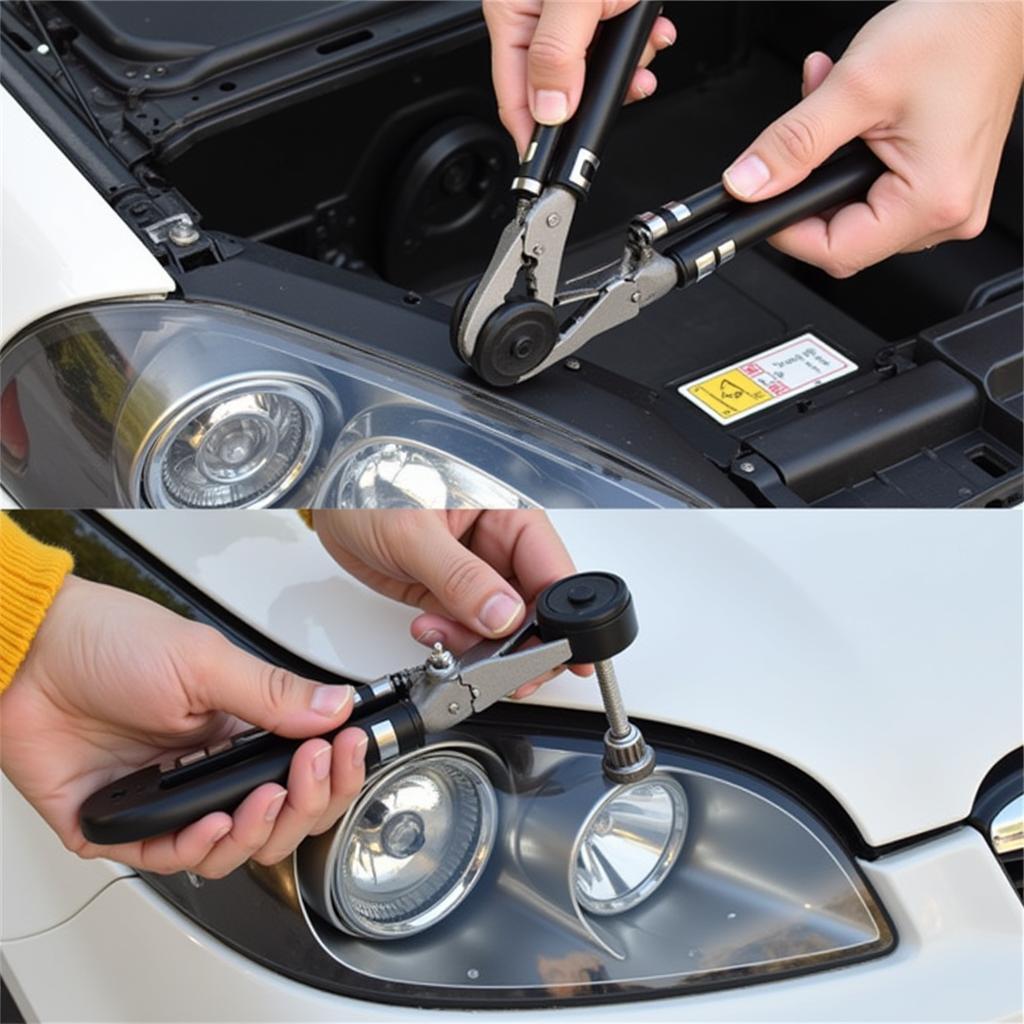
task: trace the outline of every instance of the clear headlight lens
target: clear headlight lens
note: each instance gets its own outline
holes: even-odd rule
[[[497,805],[488,777],[472,760],[457,753],[418,757],[382,776],[368,788],[346,819],[336,838],[331,895],[334,909],[344,928],[354,934],[377,938],[397,938],[423,931],[449,914],[467,896],[480,877],[492,850],[497,822]]]
[[[346,455],[333,476],[329,476],[322,503],[330,507],[353,509],[474,507],[479,508],[527,508],[536,506],[512,488],[491,476],[445,452],[411,442],[381,439],[367,443]]]
[[[319,444],[324,419],[317,396],[299,384],[255,379],[223,388],[192,402],[175,414],[153,443],[143,472],[145,496],[155,507],[202,508],[259,507],[271,504],[300,478]]]
[[[329,506],[360,508],[413,507],[638,507],[688,504],[668,494],[641,470],[617,461],[558,427],[466,387],[463,382],[432,377],[355,347],[238,310],[170,300],[159,302],[117,303],[62,314],[32,329],[4,348],[0,365],[0,391],[18,396],[11,436],[22,440],[2,457],[13,498],[32,507],[101,507],[150,505],[182,507]]]
[[[639,904],[652,895],[665,879],[676,861],[686,833],[687,805],[682,788],[671,779],[634,783],[615,791],[595,807],[579,836],[574,869],[574,882],[577,899],[588,912],[603,915],[618,914]]]

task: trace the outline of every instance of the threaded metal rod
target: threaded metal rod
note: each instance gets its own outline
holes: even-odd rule
[[[613,663],[609,660],[595,662],[595,670],[612,736],[622,739],[630,733],[630,724],[622,700]]]

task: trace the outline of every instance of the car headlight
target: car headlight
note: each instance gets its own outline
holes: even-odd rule
[[[497,803],[487,775],[473,760],[458,753],[438,753],[416,757],[374,778],[328,843],[308,843],[306,855],[317,861],[304,875],[316,882],[305,890],[308,900],[332,923],[350,934],[382,939],[407,937],[431,927],[452,912],[473,889],[490,857],[497,826]]]
[[[19,502],[35,507],[145,505],[193,508],[328,505],[343,507],[574,507],[626,507],[688,504],[634,467],[623,465],[535,417],[526,417],[471,388],[259,316],[226,308],[169,300],[101,305],[62,314],[32,328],[8,345],[0,358],[0,387],[7,419],[19,418],[18,451],[4,449],[5,485]]]
[[[638,783],[615,787],[601,773],[603,718],[577,715],[567,735],[565,714],[531,706],[528,717],[501,705],[370,777],[363,794],[332,831],[305,841],[292,859],[269,869],[256,866],[196,889],[180,876],[147,876],[147,880],[226,942],[266,965],[321,988],[377,1001],[463,1008],[562,1005],[668,995],[827,969],[886,953],[896,941],[883,910],[848,852],[813,812],[758,776],[672,748],[661,729],[656,773]]]
[[[686,832],[687,808],[684,790],[671,778],[657,778],[617,788],[594,807],[580,831],[576,846],[573,882],[577,899],[585,910],[598,915],[614,915],[628,910],[649,898],[667,877],[680,851]]]

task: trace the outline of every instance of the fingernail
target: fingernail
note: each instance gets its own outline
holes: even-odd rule
[[[417,642],[431,647],[435,642],[444,642],[444,636],[438,629],[429,629],[416,637]]]
[[[541,124],[550,125],[562,124],[566,119],[568,112],[568,96],[561,91],[541,89],[536,91],[534,98],[532,112],[535,120]]]
[[[498,593],[491,596],[482,607],[479,616],[480,621],[488,632],[500,635],[513,625],[523,608],[523,602],[505,593]]]
[[[231,830],[232,826],[230,824],[223,826],[215,832],[211,838],[211,843],[215,843],[226,836]]]
[[[345,685],[338,685],[320,684],[315,687],[313,693],[310,704],[311,709],[321,715],[328,718],[336,718],[352,700],[353,691],[351,686]]]
[[[666,47],[674,45],[676,41],[676,35],[663,32],[658,35],[657,40],[659,42]]]
[[[287,795],[287,791],[281,791],[269,804],[265,813],[265,820],[269,822],[274,821],[280,812],[284,801]]]
[[[331,747],[327,746],[320,750],[312,759],[312,765],[313,775],[316,780],[321,781],[327,778],[330,769],[331,757]]]
[[[357,769],[364,764],[368,740],[365,735],[358,740],[353,748],[352,755],[352,766]]]
[[[747,198],[752,197],[766,185],[770,179],[771,175],[769,168],[760,157],[751,154],[738,161],[727,170],[724,175],[731,191],[740,196]]]
[[[542,684],[540,683],[533,683],[520,688],[516,693],[516,697],[519,699],[525,699],[531,696],[539,689]]]

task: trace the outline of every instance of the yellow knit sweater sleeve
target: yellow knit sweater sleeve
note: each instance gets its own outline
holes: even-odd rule
[[[0,518],[0,692],[8,685],[23,660],[42,621],[65,577],[73,567],[73,557],[66,551],[46,545],[33,538],[4,513]]]

